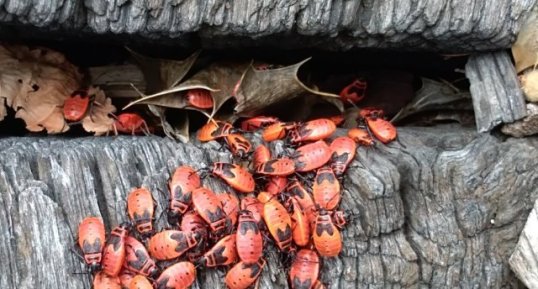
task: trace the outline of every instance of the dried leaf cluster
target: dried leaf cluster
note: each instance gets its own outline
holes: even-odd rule
[[[45,48],[30,48],[26,46],[20,46],[0,45],[0,99],[2,103],[0,107],[0,121],[7,115],[7,107],[11,107],[15,112],[15,117],[24,120],[27,130],[34,132],[45,131],[50,134],[61,133],[69,130],[69,126],[65,121],[62,109],[64,102],[73,92],[81,87],[82,76],[79,72],[77,67],[70,63],[61,53]],[[96,102],[92,109],[81,122],[85,130],[101,134],[107,132],[113,121],[108,114],[115,111],[110,99],[107,99],[103,92],[96,88],[90,88],[90,93],[96,94]]]

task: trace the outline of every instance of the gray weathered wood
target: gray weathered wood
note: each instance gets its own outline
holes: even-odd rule
[[[516,274],[525,284],[528,288],[533,289],[538,288],[538,199],[535,203],[534,208],[531,212],[528,218],[522,233],[521,234],[519,240],[515,249],[509,260],[511,268]]]
[[[438,1],[416,0],[380,0],[334,1],[330,0],[298,1],[279,0],[267,1],[235,0],[191,0],[187,1],[169,0],[121,0],[115,1],[93,0],[0,0],[0,22],[44,27],[55,30],[87,32],[101,34],[109,33],[126,36],[138,35],[153,43],[156,38],[161,43],[189,45],[200,43],[205,47],[220,47],[275,44],[281,47],[315,47],[323,49],[347,49],[359,47],[422,49],[454,51],[472,51],[508,48],[514,41],[525,13],[536,4],[536,0],[460,0]]]
[[[526,113],[525,102],[519,83],[515,69],[507,52],[503,51],[477,54],[470,57],[465,68],[467,78],[469,78],[471,84],[470,89],[472,96],[477,128],[479,132],[485,132],[489,131],[501,123],[510,123],[525,117]]]
[[[324,261],[322,279],[331,288],[521,288],[509,268],[508,259],[514,248],[527,216],[538,194],[536,183],[538,168],[538,142],[536,138],[502,140],[459,127],[442,126],[435,128],[401,128],[398,141],[386,146],[359,149],[358,156],[345,181],[345,190],[341,207],[354,215],[345,232],[345,245],[341,257]],[[151,189],[157,202],[157,216],[165,206],[164,198],[156,189],[166,192],[166,182],[170,173],[178,164],[187,163],[198,168],[208,166],[211,160],[229,161],[229,154],[218,152],[219,144],[181,144],[158,137],[112,137],[67,139],[60,137],[0,138],[0,204],[5,210],[0,213],[0,288],[90,288],[84,276],[68,273],[82,270],[79,260],[68,251],[74,241],[78,223],[86,214],[101,215],[109,228],[125,219],[125,195],[133,187],[144,185]],[[260,288],[287,288],[285,272],[277,254],[269,253],[269,263],[263,274]],[[222,271],[203,269],[194,288],[224,288]],[[225,187],[215,179],[207,178],[204,182],[218,191]]]

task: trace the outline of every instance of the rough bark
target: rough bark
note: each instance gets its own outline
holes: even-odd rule
[[[480,132],[486,132],[491,130],[498,125],[502,123],[511,123],[526,116],[525,100],[518,81],[515,69],[507,52],[503,51],[477,54],[470,57],[466,66],[466,75],[471,84],[470,89],[472,95],[477,129]]]
[[[302,1],[277,0],[271,1],[256,1],[242,0],[236,1],[214,0],[189,1],[167,0],[119,0],[115,1],[93,0],[0,0],[0,22],[64,31],[83,31],[96,34],[137,35],[148,41],[159,39],[160,43],[168,42],[177,45],[198,45],[215,47],[272,45],[283,48],[310,47],[325,49],[348,49],[358,47],[420,49],[454,51],[472,51],[508,48],[514,40],[523,19],[523,15],[535,5],[536,0],[472,0],[464,1],[390,0],[334,1],[330,0]]]
[[[537,200],[532,211],[531,211],[517,245],[509,260],[511,268],[524,283],[528,288],[533,289],[538,288],[538,231],[538,200]]]
[[[447,126],[434,128],[401,128],[398,141],[386,146],[359,149],[358,157],[345,180],[345,190],[341,207],[353,216],[345,232],[344,250],[339,258],[324,260],[322,280],[332,288],[522,288],[509,268],[508,260],[534,201],[538,196],[536,182],[538,170],[538,141],[534,138],[501,140],[489,135]],[[73,246],[78,222],[86,215],[102,215],[108,228],[125,219],[125,195],[131,188],[143,185],[151,189],[157,202],[157,216],[165,207],[164,196],[156,189],[166,192],[166,183],[170,173],[178,164],[187,163],[198,168],[208,166],[211,160],[229,160],[229,154],[218,152],[218,144],[181,144],[159,137],[112,137],[67,139],[59,137],[36,138],[24,137],[0,139],[0,205],[5,209],[0,215],[0,261],[0,288],[90,288],[85,275],[70,275],[82,271],[81,263],[69,250]],[[286,276],[278,254],[269,253],[269,262],[261,281],[261,288],[287,288]],[[223,271],[202,270],[194,288],[224,288]],[[217,181],[208,177],[204,182],[218,190],[225,188]]]

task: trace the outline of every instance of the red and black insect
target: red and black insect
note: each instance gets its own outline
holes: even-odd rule
[[[200,177],[192,167],[188,166],[179,166],[174,172],[169,182],[170,200],[169,210],[168,214],[170,219],[174,219],[187,211],[192,202],[192,191],[200,187],[201,185]]]
[[[359,119],[374,118],[380,118],[384,117],[384,113],[383,109],[376,107],[361,107],[358,112],[358,115]]]
[[[241,210],[247,210],[251,212],[254,218],[258,224],[261,224],[263,217],[263,210],[264,204],[260,202],[257,198],[250,196],[248,196],[241,199]]]
[[[219,177],[224,180],[227,184],[236,190],[243,193],[249,193],[254,191],[255,187],[255,183],[252,174],[247,170],[239,165],[235,164],[227,163],[217,162],[214,163],[211,171],[215,175]]]
[[[241,129],[244,131],[254,131],[258,129],[266,127],[275,123],[279,122],[278,118],[269,116],[259,116],[255,117],[249,118],[241,122]]]
[[[184,232],[196,232],[201,235],[200,240],[197,245],[189,250],[186,254],[188,259],[192,262],[196,261],[204,254],[206,246],[206,240],[208,239],[209,233],[207,226],[204,220],[194,211],[190,211],[182,216],[180,227],[180,230]]]
[[[120,279],[116,276],[109,276],[102,271],[96,274],[93,280],[93,289],[121,289],[121,284]]]
[[[204,266],[209,267],[223,266],[230,265],[236,262],[238,258],[236,246],[236,234],[234,233],[224,237],[220,240],[199,259],[198,263]]]
[[[113,229],[110,235],[103,252],[103,257],[102,264],[103,272],[112,277],[116,277],[120,272],[125,259],[125,240],[129,233],[130,229],[130,223],[123,223],[122,224]]]
[[[264,190],[273,195],[281,194],[280,193],[284,191],[285,191],[286,187],[287,187],[288,181],[287,177],[283,176],[274,176],[270,178],[269,177]]]
[[[136,275],[132,280],[130,284],[129,289],[153,289],[153,286],[149,280],[144,276],[140,275]]]
[[[295,162],[295,170],[298,172],[306,172],[311,171],[320,167],[326,164],[330,160],[331,156],[331,151],[329,146],[322,139],[313,143],[307,144],[300,147],[293,153],[291,157]]]
[[[365,96],[366,88],[367,88],[367,84],[366,82],[359,79],[357,79],[353,81],[353,82],[342,89],[339,95],[343,102],[345,103],[349,102],[356,103],[362,100]]]
[[[296,143],[304,142],[309,141],[316,141],[324,139],[328,137],[333,134],[336,129],[336,124],[329,119],[325,118],[321,118],[306,122],[297,126],[291,130],[291,142]]]
[[[320,209],[315,223],[313,235],[313,239],[314,245],[319,254],[324,257],[333,257],[338,256],[342,249],[342,242],[341,235],[337,227],[333,223],[332,219],[329,213],[325,209]]]
[[[244,262],[239,262],[229,270],[226,276],[225,282],[229,289],[246,289],[253,284],[254,284],[261,273],[266,263],[266,262],[262,257],[255,263],[248,264]]]
[[[380,141],[385,144],[386,144],[395,140],[397,136],[397,131],[393,124],[388,121],[384,119],[375,117],[367,117],[366,122],[370,130],[375,137]]]
[[[155,289],[186,289],[190,287],[194,282],[196,278],[196,269],[194,265],[190,262],[180,262],[173,265],[164,270],[159,277],[155,282]]]
[[[131,271],[141,275],[146,276],[157,277],[158,271],[155,262],[151,258],[148,252],[143,244],[136,239],[128,235],[125,240],[125,256],[124,267]]]
[[[234,227],[237,222],[238,216],[238,214],[240,209],[240,205],[239,200],[235,194],[227,192],[223,192],[225,193],[216,194],[219,199],[223,207],[224,211],[231,221],[231,223]]]
[[[355,157],[357,147],[355,142],[351,138],[344,136],[337,138],[333,140],[330,146],[332,153],[330,161],[330,166],[333,170],[336,176],[339,177],[343,175],[348,166]]]
[[[270,150],[266,146],[262,144],[257,147],[254,151],[252,160],[253,162],[254,168],[256,168],[262,164],[270,160],[271,158],[271,154]]]
[[[272,198],[264,204],[263,216],[265,223],[277,245],[282,251],[289,251],[292,242],[292,238],[291,219],[286,209],[276,198]]]
[[[145,236],[150,235],[153,231],[153,227],[152,223],[154,211],[154,204],[152,195],[150,191],[144,188],[137,188],[130,192],[127,199],[127,208],[129,216],[135,227],[137,231],[141,234]]]
[[[283,158],[274,159],[261,164],[256,169],[256,173],[265,175],[276,176],[287,176],[293,174],[295,171],[295,164],[293,160],[284,156]]]
[[[77,122],[81,120],[88,114],[92,104],[95,98],[95,95],[88,95],[88,90],[77,90],[72,93],[70,97],[66,98],[63,105],[63,111],[64,119],[69,122]]]
[[[239,134],[233,134],[233,133],[226,136],[225,140],[230,150],[234,156],[238,156],[240,158],[245,158],[251,151],[252,146],[249,140],[247,139],[243,136]]]
[[[320,261],[318,254],[315,251],[307,249],[301,249],[297,254],[291,266],[290,271],[290,281],[292,289],[310,289],[314,288],[314,285],[319,277]]]
[[[174,259],[184,254],[188,250],[196,246],[200,242],[201,236],[198,232],[186,232],[175,230],[164,230],[164,231],[157,233],[151,237],[148,243],[148,251],[152,257],[158,260],[169,260]]]
[[[151,131],[143,117],[136,113],[130,113],[126,112],[120,114],[116,116],[116,119],[114,123],[114,128],[117,134],[118,132],[122,133],[135,135],[139,133],[150,134]]]
[[[210,121],[201,128],[198,133],[198,140],[205,142],[217,139],[222,138],[230,134],[233,127],[230,123],[221,121]]]
[[[311,234],[310,233],[310,223],[308,218],[306,214],[302,209],[297,200],[295,196],[290,198],[292,209],[291,219],[292,221],[292,236],[295,243],[299,246],[304,247],[309,243]]]
[[[209,189],[204,187],[200,187],[192,192],[193,204],[195,209],[200,216],[210,227],[212,232],[213,232],[217,235],[221,235],[231,224],[230,220],[227,216],[218,197]]]
[[[105,230],[104,225],[101,219],[96,217],[87,217],[79,224],[78,231],[78,244],[82,252],[85,263],[89,266],[91,273],[101,269],[102,252],[104,247],[105,241]]]
[[[238,229],[236,233],[236,244],[238,255],[241,260],[246,263],[255,263],[262,257],[263,253],[263,238],[260,230],[256,221],[253,216],[252,212],[245,210],[241,210],[239,216]]]
[[[281,139],[283,139],[286,135],[288,131],[289,130],[293,129],[296,125],[295,123],[290,123],[278,122],[268,126],[264,129],[262,133],[262,137],[264,141],[269,142]]]
[[[213,107],[213,98],[210,91],[209,90],[201,89],[192,89],[188,91],[187,90],[186,96],[189,104],[194,107],[202,109],[209,109]]]
[[[317,215],[315,211],[315,204],[310,194],[304,187],[298,179],[294,178],[290,182],[286,190],[290,195],[296,199],[308,218],[309,222],[313,224]]]
[[[318,206],[327,210],[331,210],[335,209],[338,205],[340,201],[341,197],[341,189],[340,184],[333,171],[330,167],[326,166],[319,169],[317,171],[312,189],[314,201]]]
[[[362,128],[353,128],[348,130],[348,136],[359,145],[367,146],[371,146],[375,144],[373,139],[368,132],[368,131]]]

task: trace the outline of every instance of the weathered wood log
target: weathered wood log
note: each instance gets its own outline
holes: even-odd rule
[[[536,0],[468,0],[433,1],[411,0],[339,1],[322,0],[312,1],[289,1],[285,0],[263,1],[230,1],[218,0],[214,1],[140,0],[133,1],[73,0],[36,0],[32,1],[14,0],[0,0],[0,22],[70,32],[77,31],[78,36],[83,31],[95,34],[114,34],[128,36],[135,34],[152,42],[156,39],[161,43],[187,45],[200,44],[204,47],[259,46],[270,44],[285,48],[299,48],[314,47],[324,49],[347,49],[359,47],[420,49],[454,51],[472,51],[508,48],[513,43],[525,14],[536,4]]]
[[[535,203],[534,208],[530,213],[522,233],[521,234],[519,240],[515,249],[509,260],[511,268],[516,274],[525,284],[528,288],[533,289],[538,288],[538,199]]]
[[[477,54],[470,57],[465,68],[467,78],[469,79],[471,84],[470,89],[472,96],[477,128],[479,132],[485,132],[489,131],[501,123],[511,123],[526,116],[525,100],[521,90],[515,69],[507,52],[503,51]]]
[[[435,128],[401,128],[399,140],[387,146],[379,145],[373,148],[359,148],[357,160],[352,164],[344,183],[345,189],[341,207],[351,214],[350,224],[346,227],[344,250],[340,257],[323,261],[322,281],[330,288],[521,288],[508,265],[508,260],[538,192],[535,182],[538,171],[538,143],[535,138],[502,140],[488,134],[482,134],[456,127],[443,126]],[[109,228],[125,219],[125,195],[134,187],[143,185],[151,189],[157,202],[157,216],[166,207],[165,198],[159,191],[167,192],[166,183],[171,171],[179,164],[188,163],[198,168],[208,166],[211,161],[228,161],[230,155],[218,152],[219,144],[181,144],[159,137],[112,137],[67,139],[58,137],[36,138],[0,138],[0,205],[5,209],[0,215],[0,288],[90,288],[87,276],[69,274],[83,271],[81,263],[69,250],[74,244],[78,222],[88,215],[101,215]],[[274,250],[268,250],[268,266],[263,272],[260,288],[287,288],[285,265]],[[194,288],[224,288],[222,271],[203,269]],[[219,181],[208,177],[204,182],[218,191],[225,189]],[[157,226],[162,226],[166,218],[162,218]]]

